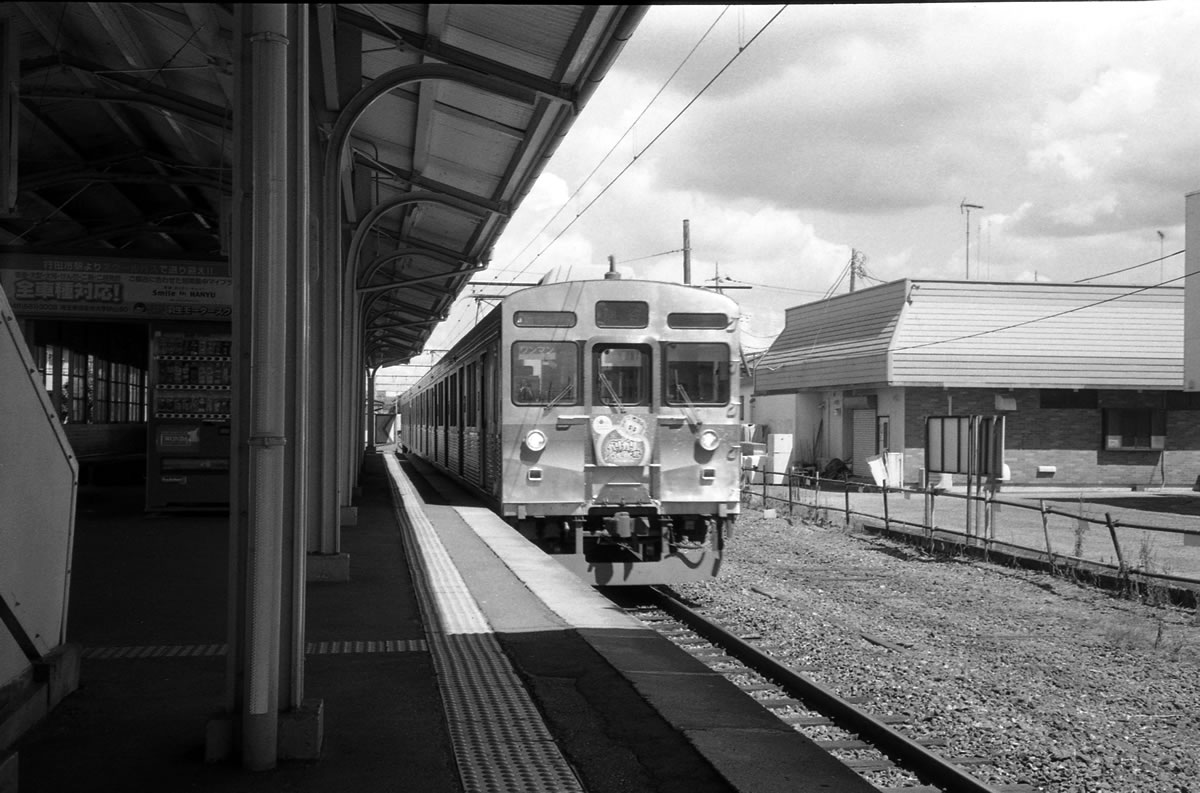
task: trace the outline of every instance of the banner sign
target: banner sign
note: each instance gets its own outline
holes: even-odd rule
[[[229,321],[232,316],[233,283],[228,263],[112,258],[87,256],[13,253],[0,255],[0,281],[15,312],[21,316],[52,316],[68,318],[203,320]]]

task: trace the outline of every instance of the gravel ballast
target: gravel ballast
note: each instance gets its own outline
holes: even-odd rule
[[[948,738],[947,756],[995,758],[995,764],[972,767],[972,773],[991,784],[1025,784],[1054,793],[1196,793],[1200,776],[1200,628],[1194,611],[1122,597],[1043,573],[953,556],[930,556],[917,547],[862,531],[763,517],[761,512],[744,513],[718,580],[673,588],[736,631],[769,637],[773,653],[843,696],[865,697],[872,712],[910,717],[902,730],[912,738]]]

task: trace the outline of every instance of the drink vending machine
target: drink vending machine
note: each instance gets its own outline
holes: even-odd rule
[[[228,509],[230,495],[232,367],[231,335],[209,325],[184,329],[174,322],[170,327],[152,328],[149,384],[151,391],[148,436],[146,508],[152,511],[169,510]]]

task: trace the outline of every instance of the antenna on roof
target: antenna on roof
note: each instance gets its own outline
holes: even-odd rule
[[[967,203],[965,197],[960,204],[960,215],[965,211],[966,217],[966,279],[969,280],[970,276],[969,256],[970,234],[970,213],[972,209],[983,209],[984,207],[980,205],[972,204]]]

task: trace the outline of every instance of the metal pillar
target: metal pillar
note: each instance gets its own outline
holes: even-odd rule
[[[308,185],[307,27],[304,7],[293,4],[249,4],[235,7],[236,85],[233,273],[236,281],[234,340],[236,354],[233,475],[230,529],[230,651],[227,669],[229,718],[220,751],[210,728],[209,757],[240,751],[243,766],[253,770],[273,769],[281,755],[291,756],[281,735],[281,715],[297,710],[303,701],[306,488],[298,486],[307,477],[307,398],[298,385],[307,376],[308,312]]]
[[[292,240],[293,248],[289,257],[292,298],[291,339],[290,360],[292,367],[289,386],[293,397],[291,467],[292,528],[288,535],[290,543],[285,561],[291,574],[288,585],[292,600],[289,622],[284,627],[284,646],[289,650],[285,692],[287,707],[294,713],[304,706],[304,668],[306,656],[305,618],[306,614],[308,526],[313,495],[307,485],[314,438],[308,388],[310,380],[313,339],[312,324],[311,258],[318,240],[311,202],[313,179],[312,149],[308,132],[313,127],[309,107],[310,29],[307,5],[291,6],[293,42],[289,48],[288,65],[292,99],[289,109],[291,137],[289,166],[294,189],[289,191]],[[289,755],[304,754],[295,752],[284,742]],[[314,748],[320,752],[319,742]]]

